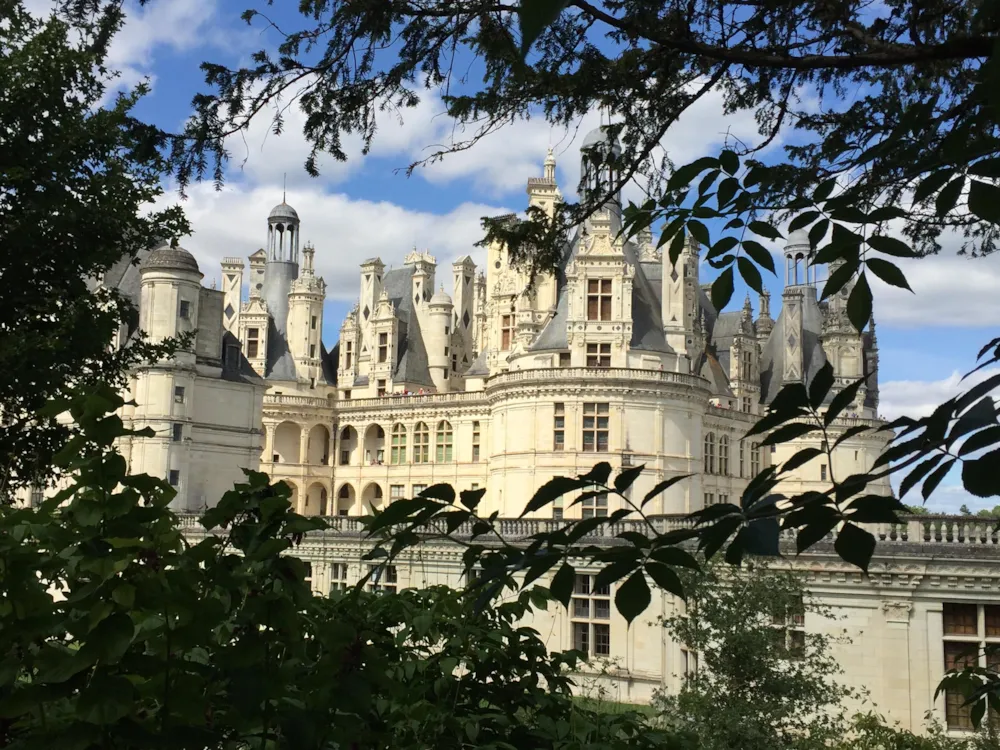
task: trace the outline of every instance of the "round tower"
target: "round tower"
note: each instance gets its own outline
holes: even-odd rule
[[[283,200],[281,204],[274,207],[268,215],[268,235],[264,271],[263,296],[278,336],[276,341],[268,341],[267,363],[269,367],[283,355],[282,349],[288,349],[286,342],[289,306],[289,295],[292,283],[298,276],[299,238],[300,223],[297,211]]]
[[[162,245],[150,253],[140,268],[140,326],[153,343],[190,333],[190,341],[177,349],[171,358],[160,362],[156,368],[144,369],[137,374],[133,390],[135,405],[132,416],[134,428],[152,427],[154,438],[132,438],[131,460],[145,472],[166,478],[179,494],[170,504],[176,509],[194,509],[188,489],[189,450],[196,381],[195,358],[195,334],[197,329],[202,275],[193,256],[182,248]]]
[[[430,374],[435,387],[440,392],[445,392],[449,389],[450,351],[450,327],[454,308],[452,298],[442,288],[428,302],[428,312],[429,326],[424,335]]]
[[[785,286],[814,286],[816,282],[816,267],[812,265],[813,253],[808,234],[805,230],[797,230],[789,235],[784,251],[786,269]]]
[[[325,284],[323,278],[315,276],[314,261],[315,248],[307,243],[303,250],[303,264],[301,275],[292,284],[288,299],[289,308],[287,330],[287,339],[291,353],[295,361],[298,374],[307,379],[314,385],[319,380],[321,371],[321,342],[323,319],[323,304],[325,297]]]

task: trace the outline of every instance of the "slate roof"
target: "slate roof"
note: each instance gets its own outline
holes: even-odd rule
[[[803,296],[802,313],[802,332],[788,330],[789,326],[784,306],[763,349],[761,359],[761,401],[770,404],[782,386],[781,378],[784,368],[785,341],[790,334],[801,335],[804,382],[807,388],[817,373],[827,361],[820,342],[822,327],[822,312],[813,289],[807,288]]]
[[[394,304],[398,323],[398,339],[396,343],[396,362],[394,371],[392,376],[394,380],[432,386],[433,382],[430,376],[427,355],[418,320],[413,307],[412,289],[413,265],[408,265],[401,268],[386,271],[383,276],[383,288],[389,300]],[[360,384],[355,380],[355,386]]]

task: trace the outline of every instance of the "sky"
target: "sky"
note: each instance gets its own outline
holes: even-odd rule
[[[480,217],[524,210],[526,178],[540,175],[547,148],[553,147],[557,160],[557,176],[564,193],[572,196],[579,177],[579,144],[584,134],[601,122],[598,114],[584,118],[575,131],[554,130],[540,118],[512,124],[468,150],[406,176],[404,168],[453,136],[452,124],[442,114],[440,99],[429,93],[415,110],[382,118],[371,153],[362,159],[359,141],[347,142],[348,162],[320,159],[320,178],[310,178],[302,167],[309,150],[301,133],[302,117],[294,107],[288,109],[284,133],[275,136],[263,118],[230,145],[231,158],[222,190],[209,183],[192,184],[184,201],[171,185],[164,200],[182,202],[194,231],[180,242],[196,256],[208,285],[220,277],[219,262],[224,256],[246,257],[265,243],[267,212],[286,195],[301,217],[302,238],[316,245],[316,268],[328,284],[323,340],[332,347],[345,314],[355,303],[359,289],[359,263],[377,255],[389,266],[397,266],[414,247],[431,252],[443,268],[465,253],[480,261],[484,253],[474,245],[482,235]],[[881,415],[923,415],[961,388],[960,376],[971,368],[980,346],[995,335],[1000,313],[1000,256],[970,259],[956,255],[957,240],[937,256],[901,263],[915,294],[873,282],[880,357]],[[138,115],[167,128],[178,128],[191,111],[191,96],[206,89],[199,66],[204,60],[232,65],[247,64],[251,53],[272,41],[260,21],[249,27],[238,16],[256,0],[154,0],[142,8],[129,6],[129,21],[114,42],[110,61],[126,86],[148,78],[152,91],[140,104]],[[663,144],[676,164],[719,151],[726,133],[751,141],[757,136],[752,114],[723,117],[720,96],[709,96],[698,103],[667,134]],[[952,475],[927,506],[936,511],[955,511],[963,502],[974,510],[997,503],[966,495]],[[780,300],[781,280],[769,279],[775,308]],[[291,3],[279,1],[267,13],[290,12]],[[738,288],[732,304],[742,304],[743,291]],[[920,503],[912,494],[904,502]]]

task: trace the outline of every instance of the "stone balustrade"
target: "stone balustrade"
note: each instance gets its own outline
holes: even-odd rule
[[[296,395],[287,395],[265,394],[263,403],[265,407],[274,406],[302,406],[314,408],[321,408],[332,407],[333,404],[325,398]]]
[[[460,404],[486,404],[486,394],[482,392],[467,392],[429,393],[421,394],[411,392],[407,394],[397,393],[388,394],[384,397],[341,400],[336,403],[338,413],[349,414],[354,411],[358,411],[377,408],[390,408],[394,410],[402,408],[410,408],[417,409],[432,405],[447,404],[451,405]]]
[[[1000,531],[995,530],[999,520],[969,516],[927,515],[923,516],[903,516],[899,524],[882,523],[864,525],[875,536],[882,548],[899,544],[921,544],[971,546],[1000,545]],[[552,519],[509,519],[498,519],[497,526],[501,536],[508,541],[526,540],[536,534],[555,531],[563,526],[563,522]],[[361,518],[352,516],[338,516],[325,518],[329,526],[328,530],[314,533],[324,535],[357,535],[363,533],[364,527]],[[638,519],[624,519],[613,524],[601,528],[588,538],[612,538],[625,531],[649,533],[650,529],[646,522]],[[691,527],[694,521],[682,515],[650,516],[649,521],[659,534]],[[201,528],[196,514],[179,514],[181,528],[197,533]],[[471,524],[464,524],[456,530],[455,537],[468,538],[471,534]],[[788,530],[781,532],[783,541],[794,541],[796,531]],[[492,534],[481,538],[487,542]]]
[[[526,383],[547,383],[576,380],[585,380],[597,384],[612,381],[626,381],[640,383],[667,383],[708,390],[708,381],[696,375],[667,371],[627,368],[608,368],[569,367],[565,368],[530,369],[510,371],[491,377],[486,384],[487,390],[497,387]]]

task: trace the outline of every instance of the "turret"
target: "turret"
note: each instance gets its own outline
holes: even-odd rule
[[[693,338],[697,322],[699,279],[699,251],[697,242],[689,236],[675,265],[671,264],[669,254],[666,250],[662,253],[662,292],[661,313],[666,341],[678,354],[690,357],[697,351]]]
[[[622,153],[620,143],[608,126],[601,126],[588,133],[581,146],[581,192],[584,196],[593,197],[605,194],[618,181],[618,168],[615,163]],[[609,223],[612,232],[617,233],[621,225],[621,193],[617,193],[589,218],[588,223]]]
[[[361,335],[361,349],[365,358],[369,358],[376,344],[373,337],[372,319],[378,301],[382,293],[383,283],[384,265],[378,257],[366,259],[361,265],[359,308],[359,315],[358,324]]]
[[[428,302],[428,324],[425,329],[424,336],[431,378],[439,393],[449,391],[450,357],[451,353],[449,343],[450,336],[446,333],[450,328],[454,307],[452,300],[441,288]]]
[[[469,256],[464,256],[453,263],[453,271],[454,285],[453,290],[454,312],[452,323],[453,333],[451,339],[456,350],[452,354],[456,366],[452,369],[458,373],[465,369],[463,365],[471,364],[474,347],[473,340],[474,336],[475,294],[474,286],[476,274],[476,265]]]
[[[315,275],[314,264],[315,248],[310,244],[306,244],[303,250],[303,266],[301,274],[292,284],[289,296],[289,310],[287,336],[290,350],[295,361],[297,373],[314,385],[321,375],[321,344],[323,313],[323,305],[325,298],[325,281]]]
[[[245,266],[241,259],[234,257],[228,257],[223,259],[221,266],[222,274],[222,289],[224,296],[223,325],[226,330],[238,336],[239,328],[239,317],[242,305],[242,296],[243,274]]]
[[[436,261],[434,257],[425,252],[420,252],[415,249],[404,260],[404,264],[413,268],[411,295],[413,300],[413,306],[422,327],[427,318],[428,303],[433,294],[435,279]]]
[[[526,191],[529,197],[529,205],[544,209],[550,216],[554,214],[555,205],[563,199],[556,183],[556,160],[550,147],[543,165],[543,177],[533,177],[528,179]]]
[[[140,269],[140,327],[146,334],[152,344],[196,330],[202,275],[193,256],[183,248],[164,245],[150,252]],[[190,348],[176,351],[174,358],[178,363],[194,365],[193,336]]]
[[[785,286],[816,286],[816,266],[812,265],[813,254],[808,234],[805,230],[797,230],[789,235],[784,252],[786,269],[785,278]]]
[[[287,339],[289,304],[289,295],[292,283],[298,276],[299,242],[299,220],[297,212],[284,201],[272,209],[268,218],[268,238],[267,257],[265,266],[263,295],[274,329],[269,331],[267,355],[267,376],[282,380],[295,379],[294,364],[291,359]]]

